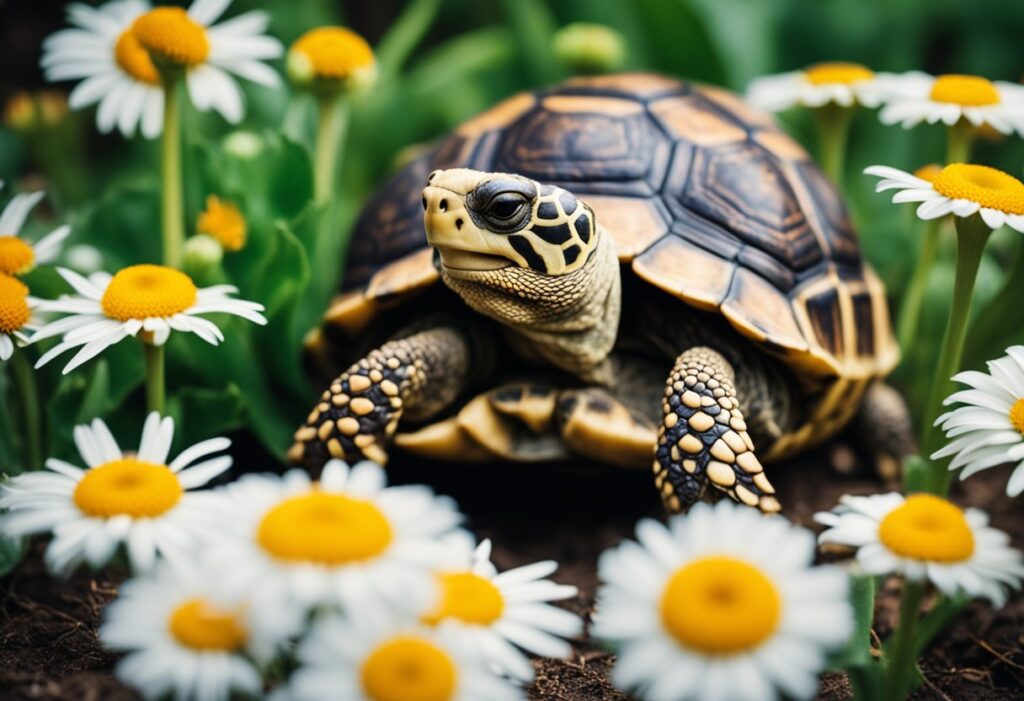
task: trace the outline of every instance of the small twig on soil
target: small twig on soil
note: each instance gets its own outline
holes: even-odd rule
[[[981,648],[995,657],[1001,662],[1020,671],[1024,671],[1024,666],[1011,660],[1006,654],[999,652],[986,642],[973,636],[970,636],[973,642],[975,642]]]
[[[950,697],[943,692],[940,688],[931,681],[921,668],[922,667],[918,666],[918,672],[924,684],[933,692],[944,701],[953,701]]]

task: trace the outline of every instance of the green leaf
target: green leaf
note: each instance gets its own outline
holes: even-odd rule
[[[245,426],[247,406],[244,396],[236,384],[230,383],[221,390],[202,387],[185,387],[176,391],[170,402],[177,424],[175,439],[179,446],[187,446],[209,438],[224,435]]]
[[[265,316],[272,318],[304,291],[310,282],[310,267],[305,248],[286,223],[278,222],[274,230],[271,249],[256,283],[251,290],[252,296],[266,307]]]
[[[507,21],[512,27],[519,45],[522,60],[533,82],[544,86],[556,81],[564,74],[554,54],[553,45],[554,35],[557,29],[557,23],[550,9],[543,0],[502,0],[501,4]]]
[[[390,26],[388,30],[380,40],[376,49],[376,55],[381,77],[386,80],[396,77],[407,59],[419,44],[433,23],[441,5],[441,0],[413,0]]]
[[[871,633],[874,615],[875,594],[876,580],[871,576],[852,576],[850,582],[850,591],[849,596],[854,616],[854,630],[846,646],[832,658],[830,668],[843,670],[855,667],[865,667],[874,663],[871,654]]]
[[[903,465],[903,488],[905,493],[910,493],[928,491],[932,481],[932,477],[934,470],[932,463],[917,455],[911,455],[906,458]]]
[[[106,269],[113,271],[126,266],[144,263],[157,263],[161,261],[160,198],[156,180],[144,179],[139,182],[113,187],[73,225],[74,236],[76,240],[98,247],[104,254]]]
[[[949,597],[943,596],[927,615],[918,624],[915,645],[916,653],[918,657],[922,656],[936,636],[945,630],[967,607],[971,600],[968,596]]]

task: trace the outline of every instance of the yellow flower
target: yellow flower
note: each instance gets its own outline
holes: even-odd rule
[[[306,87],[314,85],[324,89],[355,88],[371,84],[376,78],[376,61],[372,48],[361,36],[344,27],[321,27],[309,31],[295,41],[288,53],[287,60],[287,74],[295,84]]]
[[[244,248],[247,240],[247,223],[241,211],[232,203],[223,200],[212,194],[206,201],[206,209],[198,216],[197,233],[208,235],[217,240],[227,251],[236,252]]]

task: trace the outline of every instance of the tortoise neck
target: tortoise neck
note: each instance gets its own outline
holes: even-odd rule
[[[443,281],[473,309],[496,320],[506,328],[512,346],[527,358],[544,362],[576,375],[586,375],[604,361],[614,346],[618,332],[621,304],[620,268],[611,238],[606,232],[599,230],[597,243],[584,266],[574,272],[557,276],[543,275],[527,269],[496,271],[505,274],[469,279],[463,276],[457,277],[442,269]],[[504,279],[511,271],[515,279]]]

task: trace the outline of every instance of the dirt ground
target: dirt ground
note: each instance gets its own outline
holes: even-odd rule
[[[589,465],[487,466],[460,467],[396,463],[391,468],[394,483],[425,482],[458,499],[476,534],[495,540],[495,559],[501,569],[549,557],[563,563],[556,580],[576,584],[582,593],[568,606],[584,614],[591,610],[596,587],[595,564],[602,550],[630,535],[636,519],[661,511],[647,473],[629,473]],[[79,573],[66,582],[55,582],[44,573],[37,546],[20,568],[0,584],[0,699],[63,699],[79,701],[117,701],[138,698],[110,675],[117,657],[101,650],[95,635],[103,605],[116,594],[117,575]],[[925,682],[914,699],[998,701],[1024,698],[1024,596],[1018,596],[997,614],[986,605],[974,604],[931,648],[921,664]],[[822,450],[791,464],[775,466],[772,475],[788,517],[809,526],[812,512],[833,506],[840,494],[878,491],[879,483],[866,474],[840,476],[832,470]],[[571,661],[540,661],[530,699],[534,701],[621,701],[629,698],[612,688],[607,678],[614,657],[583,640]],[[1010,532],[1018,548],[1024,546],[1024,515],[1020,501],[1013,502],[1002,493],[1008,473],[1003,469],[984,472],[958,487],[958,499],[988,509],[996,526]],[[895,585],[886,587],[879,599],[877,634],[883,638],[890,632],[899,593]],[[819,699],[838,700],[850,696],[845,676],[828,674],[823,677]]]

